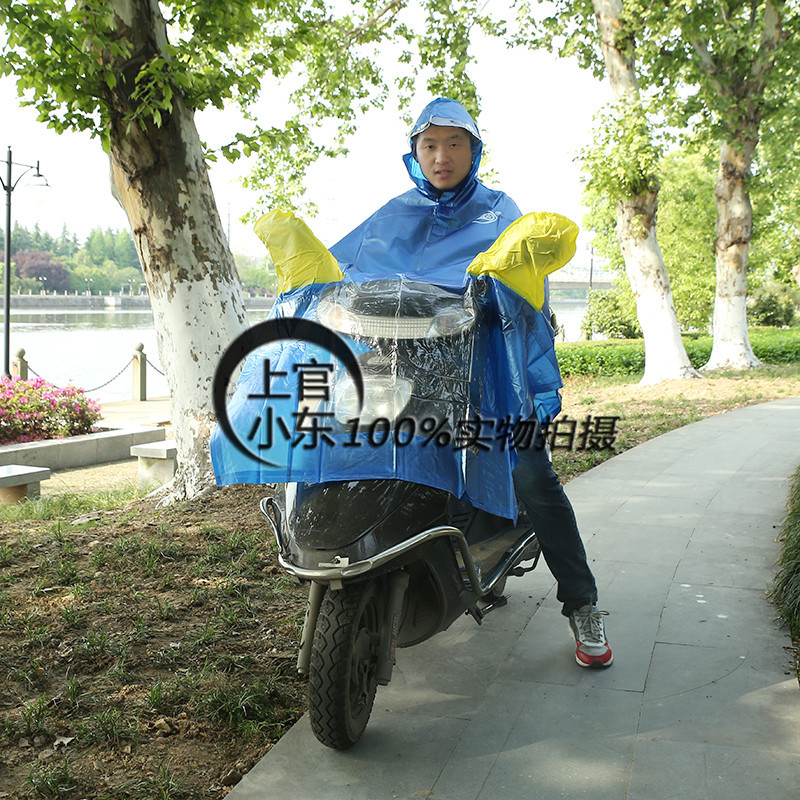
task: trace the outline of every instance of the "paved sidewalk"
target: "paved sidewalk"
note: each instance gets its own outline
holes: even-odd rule
[[[164,426],[169,427],[171,423],[170,402],[168,397],[160,397],[142,401],[118,401],[101,404],[101,424],[112,426],[140,425],[151,426]]]
[[[68,493],[124,489],[138,484],[138,460],[133,457],[122,461],[103,462],[89,466],[52,471],[51,479],[41,484],[41,493],[44,497]],[[120,401],[101,404],[101,426],[116,427],[142,426],[153,427],[165,427],[167,439],[172,437],[169,398],[160,397],[144,401]]]
[[[800,793],[800,693],[788,651],[790,641],[766,595],[780,546],[774,541],[785,514],[787,480],[800,462],[800,398],[740,409],[681,428],[622,454],[572,481],[568,487],[600,586],[600,605],[611,612],[607,622],[616,665],[604,672],[582,670],[573,661],[573,646],[555,596],[553,581],[544,565],[525,578],[509,580],[510,605],[489,616],[480,628],[468,617],[428,642],[401,652],[391,685],[379,689],[371,721],[361,742],[348,752],[336,752],[316,743],[305,716],[227,796],[229,800],[374,800],[423,797],[435,800],[522,800],[560,798],[660,800],[668,798],[796,800]]]

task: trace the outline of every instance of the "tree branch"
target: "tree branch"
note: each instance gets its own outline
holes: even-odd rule
[[[715,90],[720,96],[727,97],[731,97],[731,91],[724,83],[719,80],[719,67],[708,49],[706,43],[698,39],[694,39],[691,44],[698,57],[698,63],[700,71],[708,77]]]
[[[371,17],[356,27],[351,29],[346,28],[333,19],[328,20],[326,24],[337,29],[344,34],[349,43],[360,39],[370,30],[377,25],[387,15],[396,13],[406,5],[407,0],[392,0]]]
[[[756,90],[759,94],[763,89],[766,79],[774,64],[775,58],[775,52],[780,42],[786,35],[782,28],[780,15],[775,7],[773,0],[767,0],[764,12],[764,21],[757,54],[753,62],[751,73],[751,79],[756,86]]]

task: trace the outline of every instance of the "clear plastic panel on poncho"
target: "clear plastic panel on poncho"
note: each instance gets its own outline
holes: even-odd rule
[[[516,503],[510,474],[517,459],[510,444],[513,425],[533,414],[528,386],[537,386],[537,374],[551,375],[552,333],[544,317],[520,297],[493,278],[470,278],[463,290],[446,289],[400,277],[354,282],[346,278],[340,282],[309,285],[280,295],[271,317],[303,317],[321,323],[344,338],[356,357],[364,380],[365,400],[360,409],[353,384],[345,368],[320,347],[301,341],[281,341],[264,346],[248,355],[227,411],[231,426],[248,456],[216,429],[211,441],[212,460],[218,484],[306,482],[310,483],[377,478],[396,478],[430,485],[468,499],[474,506],[508,518],[516,518]],[[503,335],[510,330],[527,332],[522,336]],[[554,389],[548,377],[542,391]]]

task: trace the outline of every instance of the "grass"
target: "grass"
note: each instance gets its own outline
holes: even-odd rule
[[[554,449],[553,456],[555,469],[565,482],[616,454],[662,434],[709,416],[760,402],[800,396],[800,365],[781,365],[746,371],[718,371],[702,379],[669,381],[642,388],[628,378],[617,376],[601,378],[578,376],[566,379],[564,390],[564,410],[562,415],[582,422],[588,415],[593,418],[613,416],[618,417],[618,432],[612,449]]]
[[[37,796],[56,799],[66,797],[75,787],[75,777],[71,768],[69,757],[65,755],[59,762],[51,766],[41,764],[32,766],[26,781],[35,792]]]
[[[781,530],[782,550],[779,562],[779,570],[776,576],[773,593],[773,598],[790,629],[795,640],[800,639],[800,466],[792,480],[787,507],[787,515]]]
[[[0,761],[0,790],[18,798],[87,796],[120,800],[139,797],[220,797],[220,781],[236,762],[245,772],[303,711],[303,685],[292,669],[305,601],[303,590],[287,583],[275,565],[275,551],[256,506],[262,487],[231,487],[216,494],[213,500],[159,510],[148,499],[132,504],[130,493],[51,497],[0,508],[0,635],[4,652],[0,664],[0,752],[10,755]],[[59,735],[69,736],[68,760],[39,763],[38,753],[50,752]],[[70,524],[88,515],[88,521]]]
[[[67,493],[51,496],[29,499],[23,503],[0,506],[0,522],[10,522],[24,520],[55,520],[117,508],[142,497],[144,492],[132,487],[123,489],[85,494]]]
[[[304,708],[304,687],[293,666],[305,607],[305,590],[292,584],[276,564],[275,550],[257,507],[266,487],[226,487],[194,502],[160,509],[131,491],[56,496],[0,508],[0,642],[0,791],[15,797],[91,797],[113,800],[144,798],[217,798],[225,795],[224,777],[232,770],[247,772],[298,717]],[[706,379],[639,387],[629,378],[568,378],[564,411],[580,431],[587,419],[618,417],[612,447],[556,448],[553,460],[564,481],[628,448],[698,419],[753,403],[800,395],[800,364],[741,373],[720,373]],[[794,560],[787,556],[786,570],[796,576],[800,568],[800,522],[788,523],[783,538],[795,541]],[[38,754],[51,753],[58,736],[71,741],[44,762]],[[795,482],[795,509],[800,508],[800,477]],[[792,583],[794,599],[800,603],[800,586]]]

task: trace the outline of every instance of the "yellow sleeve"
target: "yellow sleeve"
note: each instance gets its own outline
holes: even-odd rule
[[[487,250],[477,255],[466,271],[474,276],[487,275],[496,279],[521,296],[541,312],[545,297],[544,285],[545,277],[568,263],[575,254],[578,226],[567,218],[558,214],[546,212],[534,212],[519,218],[506,229]]]
[[[254,230],[270,252],[279,280],[279,291],[282,292],[315,283],[336,282],[341,280],[343,275],[334,256],[314,235],[305,222],[299,219],[291,212],[285,212],[276,209],[264,215],[255,223]]]

